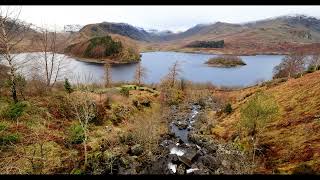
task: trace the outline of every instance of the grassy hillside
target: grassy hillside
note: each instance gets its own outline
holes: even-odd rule
[[[158,92],[148,87],[137,87],[133,85],[127,86],[121,86],[110,88],[104,88],[100,86],[72,86],[74,91],[70,94],[63,90],[63,86],[56,87],[49,93],[37,88],[30,82],[27,87],[25,93],[26,100],[13,104],[6,91],[1,91],[0,102],[0,174],[80,174],[84,173],[95,174],[107,174],[114,173],[112,169],[116,163],[123,162],[122,166],[129,166],[134,162],[143,162],[153,158],[152,154],[157,152],[158,142],[161,134],[165,134],[167,130],[167,122],[162,117],[158,100]],[[83,129],[80,125],[77,113],[83,113],[81,110],[78,112],[77,107],[85,108],[89,101],[95,105],[94,117],[89,121],[87,133],[88,139],[86,147],[88,152],[88,167],[86,173],[83,168],[84,156],[84,146],[82,143],[84,140]],[[135,159],[126,152],[134,145],[138,145],[143,148],[143,152],[139,154]],[[128,94],[123,94],[123,89],[127,89]]]
[[[251,96],[259,90],[269,93],[273,96],[280,108],[279,116],[267,124],[265,130],[259,135],[260,141],[264,148],[264,154],[260,156],[261,165],[256,171],[270,173],[273,171],[283,173],[291,173],[299,166],[306,164],[310,166],[315,171],[319,172],[320,168],[320,113],[320,72],[315,72],[296,79],[291,79],[286,82],[283,82],[277,85],[272,85],[249,88],[237,91],[232,91],[225,93],[217,92],[216,96],[229,100],[232,104],[234,111],[231,115],[222,115],[215,121],[215,127],[211,129],[214,136],[227,140],[233,140],[237,135],[237,127],[240,117],[240,110],[246,103]]]

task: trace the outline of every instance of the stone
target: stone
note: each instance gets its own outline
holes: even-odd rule
[[[179,175],[184,175],[186,171],[186,166],[184,164],[180,164],[177,168],[176,173]]]
[[[206,155],[201,157],[200,156],[199,160],[201,163],[209,169],[214,171],[220,167],[221,163],[218,159],[214,157],[209,155]]]
[[[175,154],[169,154],[168,159],[168,160],[174,164],[178,164],[180,162],[178,156]]]
[[[179,121],[175,121],[175,123],[174,123],[178,128],[180,130],[185,129],[189,126],[188,125],[187,121],[183,120]]]
[[[224,160],[223,159],[221,164],[223,164],[221,165],[228,169],[230,169],[230,163],[228,161]]]
[[[137,145],[132,146],[130,149],[131,154],[137,156],[141,155],[143,152],[143,147],[139,144],[135,144]]]
[[[193,160],[197,153],[197,150],[192,148],[190,148],[186,150],[186,153],[185,153],[181,156],[178,157],[181,162],[182,162],[189,167],[191,167],[192,163]]]

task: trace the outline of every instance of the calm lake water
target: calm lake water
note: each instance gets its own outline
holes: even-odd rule
[[[207,66],[204,62],[217,55],[190,53],[166,52],[148,52],[146,53],[142,53],[142,66],[147,69],[147,76],[144,81],[147,83],[158,83],[168,72],[169,68],[175,61],[179,61],[181,65],[181,71],[182,69],[181,77],[194,82],[210,82],[219,86],[246,86],[255,84],[259,81],[272,79],[272,72],[274,67],[280,63],[283,56],[279,55],[268,55],[246,56],[240,56],[247,65],[234,68],[219,68]],[[104,70],[103,65],[99,64],[82,62],[68,56],[67,72],[68,72],[67,76],[71,77],[78,76],[87,77],[90,81],[99,82],[103,82]],[[112,77],[113,81],[133,81],[136,65],[137,64],[130,64],[126,65],[117,65],[112,67]],[[33,71],[29,69],[28,72]]]

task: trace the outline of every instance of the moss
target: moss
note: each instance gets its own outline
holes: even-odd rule
[[[7,118],[10,119],[15,120],[22,115],[27,106],[27,103],[23,102],[19,102],[17,103],[13,103],[9,105],[5,114],[3,115]]]
[[[75,124],[71,126],[69,130],[69,142],[73,144],[81,144],[84,140],[85,136],[84,135],[84,129],[79,125]]]
[[[21,138],[20,134],[16,133],[11,133],[4,135],[0,136],[0,145],[10,145],[11,143],[15,143],[19,142]]]

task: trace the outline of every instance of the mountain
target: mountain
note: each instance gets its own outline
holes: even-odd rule
[[[173,32],[169,30],[165,30],[161,31],[154,29],[148,29],[150,30],[145,30],[153,36],[167,36],[175,34]]]
[[[79,32],[84,33],[90,36],[102,36],[110,34],[117,34],[131,38],[135,40],[144,41],[148,41],[146,42],[153,40],[153,39],[152,35],[143,29],[142,28],[138,28],[128,24],[124,23],[117,23],[103,22],[101,23],[85,25]]]
[[[220,54],[250,55],[257,54],[286,54],[301,48],[310,51],[320,50],[320,19],[314,17],[303,15],[288,15],[251,22],[236,24],[222,22],[218,22],[207,24],[199,24],[183,32],[175,33],[168,31],[160,31],[153,29],[147,30],[124,23],[119,23],[105,22],[85,25],[77,32],[78,27],[69,27],[72,29],[71,38],[68,40],[69,44],[77,43],[87,41],[94,37],[107,35],[119,38],[123,41],[127,42],[141,51],[150,51],[161,50],[191,52],[202,52]],[[197,41],[220,41],[224,41],[224,48],[192,48],[188,45]],[[61,38],[66,37],[69,35],[61,33]],[[28,38],[29,41],[33,38]]]
[[[301,47],[320,42],[320,20],[314,17],[302,15],[298,15],[294,16],[283,16],[259,21],[240,24],[234,24],[219,22],[213,24],[203,25],[197,25],[184,32],[170,36],[165,37],[167,41],[163,42],[162,46],[158,45],[158,47],[162,50],[199,51],[230,54],[251,54],[268,53],[272,54],[287,53]],[[186,48],[187,45],[195,41],[216,41],[219,40],[225,40],[225,47],[221,49],[202,49],[204,48],[196,49]],[[318,44],[314,47],[320,50]]]

